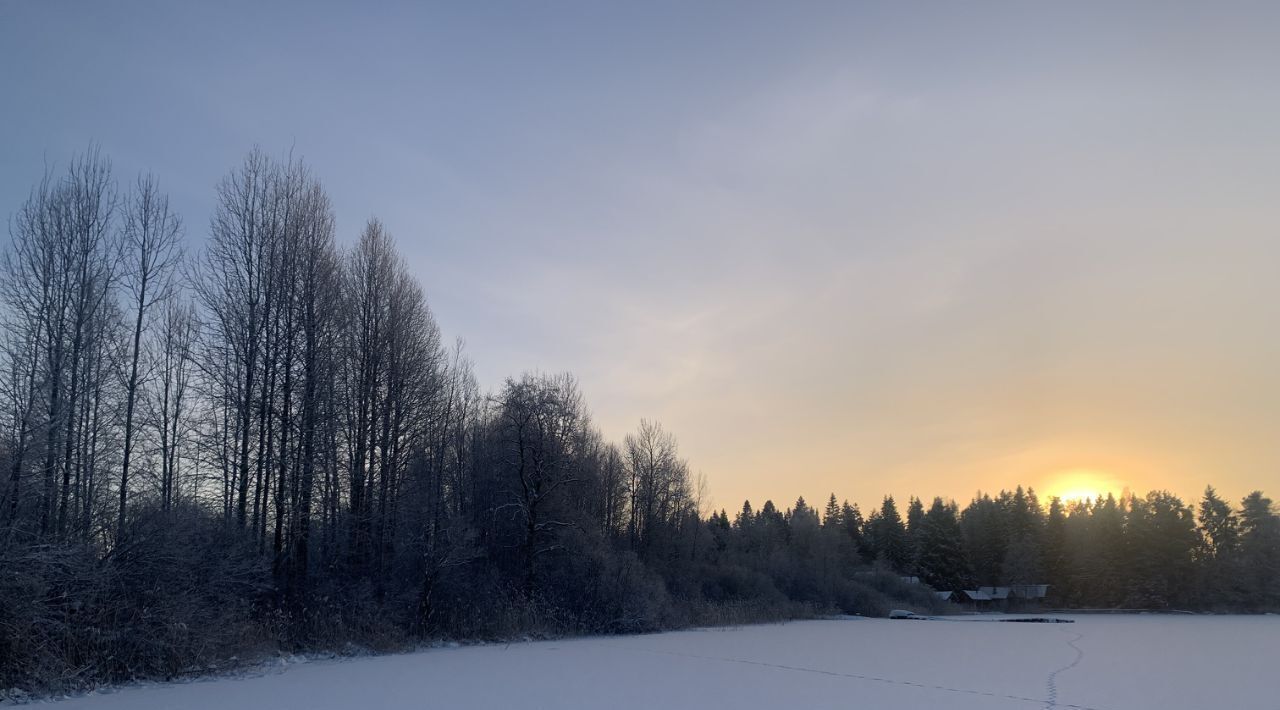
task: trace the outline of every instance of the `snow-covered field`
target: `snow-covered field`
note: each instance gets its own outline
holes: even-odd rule
[[[400,655],[296,664],[260,676],[127,688],[58,702],[58,710],[248,710],[351,710],[382,708],[487,708],[623,710],[661,708],[957,708],[1094,708],[1099,710],[1280,708],[1280,617],[1142,616],[1076,616],[1074,624],[995,623],[988,617],[929,621],[829,620],[624,637],[606,637],[440,649]]]

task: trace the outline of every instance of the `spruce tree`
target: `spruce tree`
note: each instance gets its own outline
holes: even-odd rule
[[[822,524],[824,528],[837,528],[842,525],[841,510],[834,493],[831,494],[825,508],[823,516]]]
[[[911,560],[910,548],[905,527],[892,496],[886,496],[878,513],[868,524],[878,560],[882,559],[893,569],[900,572],[907,569]]]
[[[1050,499],[1049,509],[1045,525],[1044,540],[1042,547],[1042,554],[1044,578],[1049,585],[1049,597],[1060,601],[1068,598],[1071,593],[1070,584],[1069,566],[1067,554],[1067,524],[1066,509],[1061,500],[1056,496]]]
[[[1227,560],[1234,557],[1239,549],[1240,539],[1239,520],[1229,504],[1218,496],[1212,486],[1208,486],[1199,505],[1200,527],[1203,533],[1206,545],[1206,550],[1210,558],[1218,560]]]
[[[917,562],[920,575],[923,581],[938,590],[951,590],[964,589],[972,584],[972,576],[963,547],[962,533],[954,504],[945,504],[941,498],[935,498],[928,512],[922,515],[917,528],[918,557]]]
[[[856,504],[851,505],[847,500],[842,504],[841,513],[841,524],[845,533],[854,544],[854,549],[864,562],[872,562],[875,557],[874,552],[867,543],[864,533],[864,521],[860,509]]]
[[[1259,491],[1254,491],[1243,500],[1240,518],[1241,539],[1240,550],[1244,581],[1247,586],[1247,603],[1252,609],[1260,611],[1280,609],[1280,519],[1274,511],[1271,499],[1266,497]]]
[[[906,519],[907,542],[909,562],[908,567],[912,573],[917,573],[916,564],[919,552],[919,538],[921,534],[921,526],[924,520],[925,514],[922,502],[918,497],[910,496]]]

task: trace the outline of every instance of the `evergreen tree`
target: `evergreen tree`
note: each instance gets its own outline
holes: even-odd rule
[[[1012,541],[1008,546],[1002,568],[1001,578],[1004,583],[1010,585],[1042,583],[1044,576],[1041,553],[1039,546],[1029,535]]]
[[[919,553],[919,538],[921,534],[921,526],[924,520],[925,514],[922,502],[918,497],[910,496],[906,519],[907,545],[910,562],[907,566],[911,572],[917,573],[916,564]]]
[[[1002,502],[983,493],[971,501],[961,515],[961,524],[972,570],[978,585],[996,586],[1002,583],[1003,565],[1008,543],[1005,508]],[[1002,494],[1006,499],[1009,494]]]
[[[847,500],[842,504],[841,513],[841,524],[846,535],[854,544],[854,550],[866,562],[874,561],[874,554],[864,537],[864,521],[860,509],[856,504],[851,505]]]
[[[1271,499],[1266,497],[1259,491],[1254,491],[1243,499],[1240,517],[1240,550],[1243,580],[1247,587],[1247,604],[1254,610],[1271,610],[1280,609],[1280,519],[1274,511]]]
[[[905,527],[892,496],[886,496],[879,511],[867,522],[868,536],[871,540],[877,558],[882,560],[893,569],[900,572],[908,568],[911,560],[910,548]]]
[[[787,517],[788,529],[788,534],[787,538],[793,549],[799,556],[806,557],[812,554],[817,543],[817,534],[821,527],[817,513],[814,509],[807,505],[801,496]]]
[[[955,505],[944,503],[941,498],[935,498],[928,512],[922,516],[917,526],[918,564],[919,573],[923,581],[938,590],[955,590],[970,587],[972,576],[963,547],[962,534]]]
[[[777,509],[772,500],[766,500],[759,513],[756,520],[764,550],[769,553],[785,546],[789,536],[789,526],[783,513]]]
[[[817,512],[808,505],[802,496],[799,496],[788,518],[793,519],[797,517],[804,518],[812,517],[816,520]]]
[[[1230,609],[1239,607],[1249,596],[1249,591],[1244,581],[1240,564],[1240,535],[1239,518],[1228,502],[1219,497],[1212,486],[1207,486],[1198,508],[1199,516],[1200,545],[1197,556],[1199,561],[1197,593],[1201,606],[1212,609]]]
[[[834,493],[832,493],[829,498],[824,511],[822,522],[823,528],[838,528],[842,525],[841,508]]]
[[[872,509],[866,518],[863,528],[863,540],[864,544],[863,555],[868,562],[874,562],[882,557],[881,552],[876,536],[877,531],[880,526],[879,521],[880,517],[880,513],[879,509]]]
[[[1218,496],[1212,486],[1207,486],[1199,507],[1200,526],[1206,543],[1205,547],[1208,557],[1217,560],[1227,560],[1235,557],[1239,549],[1240,537],[1239,522],[1237,517],[1229,504]]]
[[[1080,550],[1086,558],[1082,566],[1083,582],[1086,587],[1084,594],[1087,606],[1108,607],[1121,607],[1128,597],[1129,559],[1125,536],[1125,511],[1120,502],[1109,493],[1106,498],[1094,504],[1089,517],[1088,536]]]
[[[1037,498],[1033,489],[1025,490],[1019,485],[1011,495],[1002,493],[1002,501],[1006,516],[1006,539],[1011,543],[1018,540],[1027,540],[1032,543],[1038,543],[1043,523],[1043,515]]]
[[[728,547],[733,532],[733,528],[725,510],[722,509],[718,512],[714,512],[708,522],[708,528],[710,532],[717,552],[724,552]]]
[[[1054,599],[1059,600],[1068,599],[1071,594],[1069,568],[1067,554],[1067,523],[1066,510],[1061,499],[1055,496],[1050,501],[1045,527],[1042,556],[1045,581],[1050,585],[1049,594]]]
[[[1165,491],[1152,491],[1144,498],[1135,498],[1131,501],[1129,518],[1126,529],[1129,550],[1132,556],[1131,580],[1127,604],[1144,608],[1182,605],[1189,601],[1190,582],[1194,577],[1194,554],[1200,542],[1191,509],[1177,497]]]
[[[1073,500],[1065,509],[1064,537],[1063,574],[1059,599],[1064,605],[1089,607],[1100,606],[1098,587],[1091,576],[1094,570],[1093,539],[1093,512],[1098,503],[1088,500]]]

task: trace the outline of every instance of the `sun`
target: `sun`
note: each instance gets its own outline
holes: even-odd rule
[[[1072,468],[1058,473],[1053,476],[1050,488],[1051,494],[1067,502],[1079,501],[1084,502],[1104,497],[1114,489],[1116,477],[1105,471],[1092,468]]]
[[[1067,490],[1060,493],[1056,494],[1064,503],[1079,502],[1089,502],[1095,499],[1105,497],[1105,493],[1090,489],[1075,489],[1073,490]]]

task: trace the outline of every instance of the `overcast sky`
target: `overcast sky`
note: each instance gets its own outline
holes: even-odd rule
[[[367,217],[381,217],[417,273],[446,336],[465,338],[484,386],[525,370],[575,372],[601,429],[618,440],[646,416],[675,431],[693,468],[704,473],[716,507],[837,495],[872,504],[884,493],[967,497],[1023,482],[1050,494],[1090,487],[1166,488],[1193,498],[1210,482],[1235,499],[1258,486],[1280,495],[1280,8],[1276,3],[789,3],[706,2],[330,3],[19,2],[0,2],[0,214],[11,215],[41,172],[97,141],[123,177],[154,170],[184,216],[191,251],[206,239],[216,183],[254,145],[305,157],[335,200],[341,242],[352,243]]]

